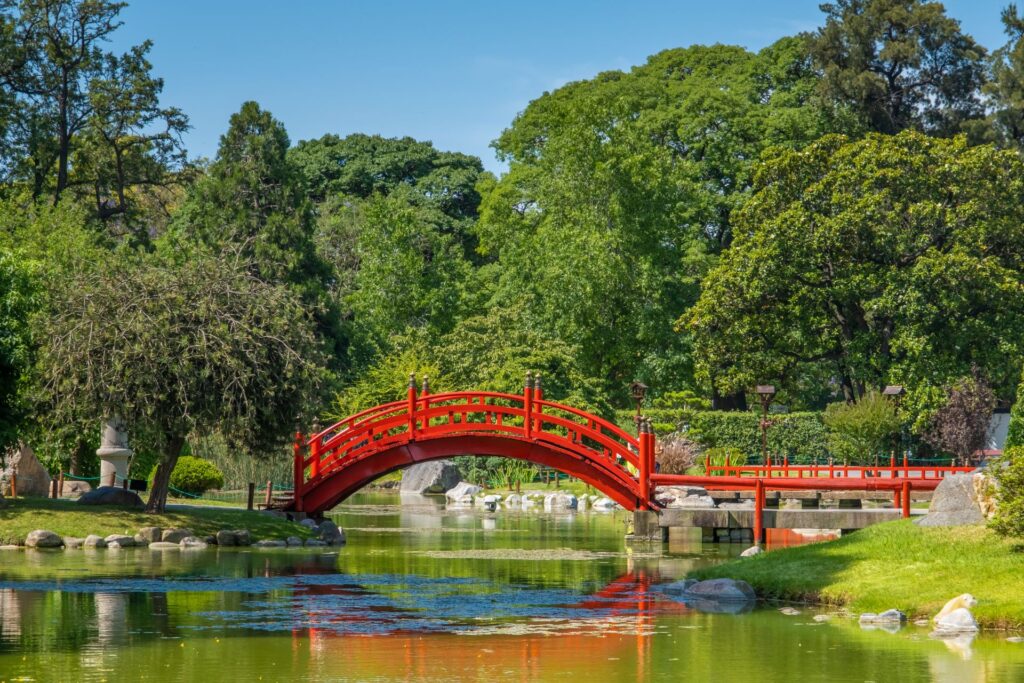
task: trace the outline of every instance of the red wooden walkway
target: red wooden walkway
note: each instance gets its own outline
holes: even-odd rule
[[[316,517],[380,476],[416,463],[460,455],[497,456],[520,459],[547,466],[585,481],[628,510],[657,510],[652,493],[656,485],[695,485],[718,490],[754,489],[759,503],[765,490],[892,490],[895,504],[909,514],[909,491],[934,489],[945,475],[971,468],[929,467],[854,468],[830,466],[710,466],[706,477],[655,473],[655,436],[648,422],[640,421],[640,433],[636,438],[607,420],[572,407],[544,399],[540,381],[528,377],[522,394],[483,392],[418,393],[411,377],[406,399],[380,405],[358,413],[308,437],[296,433],[294,452],[294,498],[290,508]]]

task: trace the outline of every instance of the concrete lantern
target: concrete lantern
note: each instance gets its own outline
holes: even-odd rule
[[[134,452],[128,447],[128,439],[125,426],[121,419],[116,415],[107,419],[102,430],[101,445],[96,454],[100,459],[100,486],[114,486],[127,478],[129,460]]]

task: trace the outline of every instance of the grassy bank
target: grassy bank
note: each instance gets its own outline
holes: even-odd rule
[[[762,597],[843,605],[860,612],[897,608],[914,617],[933,616],[951,597],[969,592],[980,601],[973,613],[985,627],[1024,628],[1024,553],[1012,542],[1000,538],[984,527],[922,528],[904,520],[873,526],[835,541],[778,550],[700,570],[692,575],[697,578],[726,577],[748,581]]]
[[[149,526],[190,528],[199,536],[213,534],[222,529],[249,529],[255,540],[271,538],[282,539],[288,536],[309,537],[311,531],[304,526],[273,516],[243,509],[226,507],[203,507],[191,505],[175,505],[162,514],[149,514],[139,511],[107,506],[82,506],[72,501],[35,498],[6,499],[0,510],[0,544],[21,544],[29,532],[38,529],[47,529],[63,536],[84,537],[90,534],[106,535],[126,533],[133,534],[141,527]]]

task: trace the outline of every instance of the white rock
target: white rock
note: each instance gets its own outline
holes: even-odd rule
[[[813,616],[813,621],[821,623],[822,622],[826,622],[830,620],[832,616],[825,614],[821,614]]]
[[[976,632],[979,628],[975,619],[969,609],[962,607],[956,609],[940,618],[936,623],[935,631],[938,633],[961,633]]]
[[[185,549],[204,549],[208,547],[207,543],[193,536],[187,536],[179,541],[180,548]]]
[[[511,509],[518,508],[522,506],[522,496],[515,494],[511,494],[505,499],[504,503],[507,508]]]
[[[490,494],[483,497],[483,502],[486,504],[500,504],[503,499],[501,495],[494,494]]]
[[[286,542],[278,539],[263,539],[265,540],[260,540],[252,544],[253,547],[260,548],[277,548],[286,547]]]
[[[573,494],[559,493],[551,493],[544,497],[544,510],[549,512],[554,511],[575,510],[578,504],[578,500]]]
[[[172,549],[177,550],[182,547],[177,543],[167,542],[162,541],[158,541],[149,544],[149,550],[170,550]]]
[[[600,497],[593,502],[592,509],[600,511],[608,511],[616,509],[616,503],[612,500],[606,497]]]
[[[787,616],[796,616],[801,614],[801,611],[792,607],[784,607],[779,609],[780,613]]]
[[[453,501],[461,501],[464,497],[469,496],[472,503],[472,497],[482,491],[481,487],[463,481],[458,483],[455,487],[445,492],[446,499]]]
[[[764,552],[762,548],[757,545],[755,545],[748,548],[741,553],[740,557],[749,557],[754,556],[760,554]]]

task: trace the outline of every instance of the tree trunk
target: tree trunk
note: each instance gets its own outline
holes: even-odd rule
[[[90,444],[83,440],[78,440],[72,450],[69,468],[72,475],[81,476],[83,464],[89,456]]]
[[[185,437],[178,435],[174,435],[167,438],[163,456],[157,468],[149,498],[146,507],[146,512],[155,513],[163,512],[165,510],[170,478],[185,442]]]

